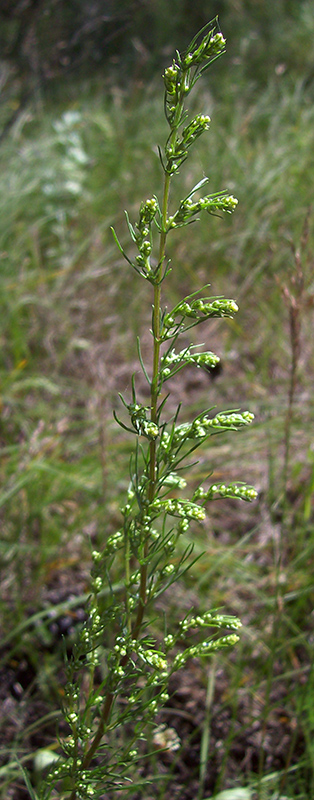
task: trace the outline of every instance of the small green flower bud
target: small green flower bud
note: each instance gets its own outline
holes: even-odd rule
[[[78,719],[78,715],[74,712],[72,712],[67,715],[67,721],[71,724],[73,725],[77,723]]]
[[[147,421],[143,421],[142,426],[142,433],[150,439],[154,440],[155,439],[156,439],[159,433],[159,429],[157,425],[155,423]]]
[[[145,240],[141,245],[141,251],[145,257],[148,257],[150,255],[152,248],[151,243],[147,240]]]
[[[175,572],[175,568],[173,564],[168,564],[170,565],[166,565],[162,571],[162,574],[167,576],[172,574]]]
[[[147,225],[151,224],[155,216],[157,209],[157,203],[156,198],[151,198],[147,200],[142,205],[140,211],[140,220],[139,227],[143,238],[149,234],[149,229]]]
[[[87,660],[89,664],[95,667],[99,665],[100,661],[99,655],[96,649],[87,654]]]
[[[140,254],[136,256],[136,259],[135,259],[138,265],[138,266],[143,267],[145,264],[145,260],[142,254]]]
[[[174,95],[176,92],[177,82],[180,71],[178,66],[173,62],[172,66],[166,68],[163,76],[166,90],[169,95]]]

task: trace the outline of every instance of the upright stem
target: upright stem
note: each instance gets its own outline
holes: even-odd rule
[[[154,288],[153,319],[153,337],[154,341],[153,358],[153,369],[151,385],[151,421],[156,424],[157,420],[158,390],[160,351],[160,321],[161,279],[163,264],[165,258],[166,232],[166,227],[170,182],[170,175],[165,172],[162,212],[162,230],[160,236],[158,270],[157,279]],[[147,560],[149,544],[149,538],[147,537],[144,543],[144,549],[143,553],[144,559],[140,572],[140,583],[139,602],[136,620],[133,627],[132,636],[137,639],[140,631],[143,619],[146,602],[147,582]],[[153,439],[150,443],[149,458],[149,480],[147,496],[148,502],[152,503],[155,497],[156,485],[156,443]]]
[[[291,431],[293,416],[293,407],[297,381],[297,371],[300,352],[300,306],[292,296],[290,299],[290,307],[289,311],[290,317],[291,362],[290,365],[290,374],[288,400],[288,406],[286,414],[285,427],[285,438],[284,443],[285,447],[284,454],[283,483],[284,504],[286,507],[287,497],[287,489],[290,455]]]
[[[170,176],[167,172],[165,175],[162,210],[162,230],[160,235],[159,254],[159,264],[157,280],[154,289],[153,322],[153,336],[154,340],[153,359],[153,369],[151,385],[151,421],[156,424],[157,420],[158,390],[160,351],[160,310],[161,288],[160,282],[165,256],[166,234],[166,227],[170,182]],[[115,695],[110,690],[105,697],[97,730],[93,740],[82,761],[82,769],[87,770],[97,750],[103,736],[112,708]],[[139,601],[136,619],[132,629],[132,639],[138,639],[142,625],[146,603],[147,583],[147,561],[149,541],[147,537],[144,543],[143,558],[144,562],[141,567],[140,574],[140,582]],[[156,444],[154,440],[150,441],[149,463],[149,482],[147,496],[149,504],[154,500],[156,488]],[[74,788],[70,796],[70,800],[76,800],[76,788]],[[127,655],[121,661],[121,665],[126,666],[128,659]],[[128,553],[126,553],[126,563],[128,558]]]
[[[160,352],[160,316],[161,294],[161,280],[165,255],[167,232],[166,228],[168,212],[168,206],[171,176],[168,172],[165,172],[162,206],[162,219],[159,246],[159,254],[158,267],[154,289],[153,312],[153,364],[150,401],[151,405],[151,422],[157,425],[158,415],[158,399]],[[141,630],[147,599],[147,560],[149,548],[149,537],[147,536],[144,542],[143,551],[143,562],[140,569],[139,601],[136,618],[132,630],[132,639],[138,639]],[[97,730],[93,740],[83,759],[82,769],[87,770],[97,750],[105,731],[112,709],[115,697],[114,691],[110,690],[105,697]],[[149,447],[149,478],[147,494],[148,504],[152,503],[155,497],[156,487],[156,441],[151,439]],[[186,73],[183,73],[182,86],[169,141],[170,146],[175,144],[177,129],[181,119],[184,101],[184,92]],[[126,655],[121,660],[121,666],[125,667],[130,657]],[[70,796],[70,800],[76,800],[77,794],[75,787]],[[127,564],[129,554],[125,553]]]

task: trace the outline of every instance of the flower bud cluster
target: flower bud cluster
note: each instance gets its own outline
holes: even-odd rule
[[[184,665],[189,658],[211,655],[211,653],[221,649],[223,647],[233,645],[239,641],[239,637],[235,634],[231,634],[215,640],[209,640],[190,647],[175,657],[173,664],[174,671],[176,670],[184,666]]]
[[[182,142],[184,142],[186,146],[190,146],[202,132],[208,130],[211,122],[209,115],[199,114],[194,118],[193,118],[187,127],[183,129],[182,134]]]
[[[165,660],[164,654],[159,651],[150,649],[146,649],[139,645],[136,648],[137,655],[146,663],[150,666],[162,673],[163,673],[164,678],[167,674],[168,668],[168,664],[166,658]]]
[[[124,541],[124,536],[123,531],[119,530],[119,531],[112,535],[107,539],[104,555],[109,555],[113,553],[117,550],[123,545]]]
[[[175,498],[163,500],[156,499],[152,504],[151,507],[154,512],[165,513],[172,516],[176,516],[188,519],[193,519],[199,521],[203,521],[206,516],[205,510],[203,508],[192,502],[187,500],[182,500]]]
[[[103,584],[102,579],[100,576],[96,576],[92,582],[92,587],[95,594],[96,592],[96,594],[101,591]]]
[[[147,278],[151,276],[153,272],[150,262],[150,255],[152,250],[151,235],[151,225],[156,215],[158,207],[157,201],[154,197],[147,200],[141,206],[139,220],[136,226],[136,230],[129,225],[129,227],[138,248],[139,254],[136,258],[136,262],[142,275]]]
[[[254,419],[254,414],[248,411],[241,412],[237,412],[229,411],[231,412],[218,413],[213,420],[211,420],[213,426],[224,427],[237,429],[243,426],[251,423]]]
[[[193,52],[189,52],[183,57],[182,61],[183,67],[188,68],[200,65],[222,54],[225,50],[226,41],[221,32],[214,33],[212,28],[203,39],[199,46],[195,48]]]
[[[186,318],[201,321],[217,317],[231,317],[238,311],[238,307],[233,299],[219,298],[211,300],[207,298],[199,298],[189,302],[185,300],[181,302],[170,312],[164,316],[163,323],[162,338],[166,339],[171,338],[173,329],[177,328],[179,323],[176,322],[176,317],[180,316],[182,319]]]
[[[216,495],[229,498],[240,499],[250,502],[257,498],[258,494],[254,487],[243,484],[231,484],[227,485],[223,484],[213,484],[208,490],[204,490],[202,487],[198,488],[194,494],[193,499],[197,500],[201,499],[205,502],[214,499]]]
[[[146,415],[148,410],[147,408],[135,403],[127,406],[131,417],[132,424],[136,431],[139,435],[143,435],[147,438],[154,441],[157,437],[159,432],[158,426],[154,423],[147,419]]]
[[[127,652],[127,645],[125,637],[121,636],[117,636],[116,638],[116,642],[113,648],[113,651],[117,654],[119,658],[121,658],[125,656]]]
[[[62,746],[64,751],[68,756],[66,761],[62,761],[48,774],[47,779],[49,782],[53,780],[58,780],[62,778],[67,778],[73,769],[74,763],[74,758],[68,755],[69,752],[73,752],[73,746],[71,750],[68,751],[67,742],[63,742]],[[67,740],[69,741],[71,737]]]
[[[139,253],[136,257],[136,262],[139,269],[141,273],[144,277],[148,279],[152,274],[152,270],[149,257],[152,249],[151,243],[147,240],[142,241],[144,242],[138,244],[139,249]]]
[[[134,596],[130,596],[127,601],[127,604],[129,611],[133,611],[137,604],[138,600],[138,594],[137,592]]]
[[[96,790],[92,787],[90,782],[91,778],[89,774],[85,772],[81,772],[80,776],[82,780],[78,780],[76,785],[77,791],[77,796],[82,799],[86,800],[86,798],[93,798],[96,794]]]
[[[97,605],[93,605],[90,610],[89,615],[89,619],[90,623],[91,631],[94,634],[98,632],[101,626],[101,619],[100,615],[98,611],[98,607]]]
[[[215,58],[225,51],[225,40],[222,34],[217,31],[216,27],[208,26],[208,32],[197,46],[197,37],[191,41],[187,53],[183,57],[177,52],[177,62],[173,61],[172,65],[166,69],[163,75],[166,93],[165,102],[166,117],[171,127],[175,128],[181,120],[180,107],[183,97],[187,95],[191,90],[200,74],[210,63]],[[179,165],[174,163],[170,169],[172,174]],[[194,67],[194,73],[191,72]]]
[[[174,143],[171,134],[168,140],[165,149],[165,153],[167,160],[165,171],[171,175],[176,172],[182,163],[186,160],[188,153],[188,149],[203,132],[209,129],[210,121],[210,116],[199,114],[192,120],[187,127],[183,129],[181,138],[176,137]]]
[[[204,439],[211,434],[212,430],[223,430],[230,429],[237,430],[242,427],[249,424],[253,421],[254,417],[253,413],[246,411],[242,412],[231,412],[219,413],[211,419],[207,416],[198,417],[190,423],[189,422],[176,426],[171,436],[167,431],[164,431],[160,444],[161,449],[164,453],[164,460],[167,460],[172,451],[177,450],[185,441],[190,439],[195,440],[200,439]]]
[[[161,571],[160,573],[162,578],[167,577],[173,575],[175,572],[175,566],[172,564],[167,564]]]
[[[99,650],[95,649],[92,650],[86,654],[86,658],[89,665],[95,668],[100,665],[100,655]]]
[[[187,222],[192,217],[204,210],[210,213],[219,210],[228,213],[232,213],[235,209],[239,201],[232,195],[222,194],[214,195],[216,194],[203,197],[196,201],[194,201],[190,196],[181,203],[176,213],[167,220],[167,226],[168,230],[174,228]]]
[[[177,525],[177,533],[180,535],[186,533],[189,527],[190,523],[190,519],[186,518],[183,518],[182,520],[181,518]]]
[[[154,440],[157,438],[159,431],[158,426],[154,423],[148,420],[143,420],[141,424],[141,428],[140,433],[150,440]]]
[[[181,71],[179,67],[173,59],[173,63],[170,67],[166,68],[163,76],[166,92],[166,93],[172,97],[176,96],[178,89],[178,84],[180,80],[181,75]]]
[[[227,615],[223,615],[210,611],[201,615],[197,615],[194,617],[187,617],[179,624],[180,635],[184,634],[191,628],[207,627],[230,628],[237,631],[242,625],[241,621],[236,617]]]
[[[125,677],[125,669],[122,661],[128,654],[134,643],[122,635],[116,637],[115,643],[114,645],[108,654],[107,658],[107,662],[109,673],[109,683],[116,688],[118,682],[120,682]]]
[[[161,378],[165,380],[173,375],[177,370],[178,365],[182,364],[193,364],[199,367],[213,367],[218,364],[220,360],[218,356],[209,351],[201,353],[192,353],[189,347],[177,353],[176,353],[174,349],[161,358],[160,370]]]
[[[146,229],[151,224],[155,217],[157,210],[158,206],[157,201],[155,197],[148,199],[141,205],[140,210],[140,217],[138,222],[137,227],[140,233],[145,236],[149,233]]]
[[[165,88],[165,112],[166,118],[171,128],[171,132],[179,127],[182,118],[183,106],[183,97],[191,90],[190,82],[188,74],[188,70],[183,70],[180,65],[173,60],[172,65],[165,69],[163,76]],[[174,163],[171,170],[171,159],[167,166],[171,175],[179,166]]]

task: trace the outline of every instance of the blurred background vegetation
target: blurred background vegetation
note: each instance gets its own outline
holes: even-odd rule
[[[1,742],[3,797],[24,798],[13,751],[33,767],[33,751],[54,739],[45,717],[61,698],[61,635],[73,636],[85,609],[91,543],[101,547],[105,537],[120,526],[119,505],[128,482],[129,443],[111,421],[119,390],[127,393],[134,369],[145,400],[137,365],[135,335],[143,335],[143,351],[149,356],[150,294],[122,262],[109,230],[112,224],[127,247],[124,208],[135,220],[140,201],[160,191],[162,179],[156,146],[168,134],[162,111],[162,71],[172,60],[175,48],[184,49],[196,31],[217,13],[228,51],[199,82],[192,110],[211,114],[211,131],[198,144],[186,173],[183,168],[172,194],[172,204],[206,173],[211,191],[229,188],[240,200],[232,219],[205,219],[168,243],[173,265],[167,304],[211,281],[213,295],[223,294],[239,301],[240,311],[235,322],[208,325],[203,335],[207,345],[222,357],[222,370],[216,377],[190,370],[171,388],[189,415],[209,406],[250,408],[257,416],[251,431],[215,440],[193,475],[196,482],[212,468],[216,480],[242,479],[255,484],[261,493],[254,507],[239,507],[228,501],[213,504],[209,524],[195,532],[195,550],[204,554],[190,581],[172,602],[174,619],[180,603],[224,607],[242,617],[245,631],[234,655],[221,660],[222,678],[210,713],[211,756],[205,792],[247,783],[258,798],[310,798],[314,795],[313,748],[314,452],[313,441],[313,303],[314,8],[311,0],[133,0],[0,0],[0,270],[1,484],[0,495],[2,583],[1,604],[3,694],[16,708],[7,705],[3,719],[6,730]],[[207,672],[205,665],[199,683],[206,686]],[[196,715],[200,731],[206,723]]]
[[[2,0],[0,9],[2,68],[13,70],[24,82],[42,89],[57,83],[64,76],[91,77],[95,74],[111,74],[115,64],[121,80],[133,80],[143,61],[145,65],[145,81],[164,65],[165,55],[172,55],[174,48],[184,49],[192,32],[202,27],[208,20],[218,15],[228,41],[228,53],[221,68],[225,74],[232,64],[241,65],[245,79],[254,81],[255,87],[265,85],[280,63],[293,78],[300,76],[307,85],[313,80],[313,21],[312,4],[306,0],[279,0],[275,3],[268,0],[197,0],[173,0],[171,4],[164,0],[42,0]]]

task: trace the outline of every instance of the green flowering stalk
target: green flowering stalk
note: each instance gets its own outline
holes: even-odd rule
[[[238,201],[225,191],[198,197],[207,179],[201,180],[170,215],[168,210],[170,183],[187,158],[194,143],[209,127],[210,118],[200,113],[188,122],[185,102],[199,77],[225,49],[225,41],[214,19],[193,39],[184,55],[177,54],[172,64],[164,73],[166,119],[169,125],[169,135],[160,156],[164,177],[163,195],[160,202],[154,195],[141,204],[137,221],[132,223],[126,213],[131,242],[130,254],[126,253],[113,231],[117,245],[132,269],[152,286],[152,364],[145,364],[138,348],[141,367],[150,388],[150,401],[144,406],[137,396],[134,377],[130,401],[121,397],[127,420],[116,418],[120,425],[136,437],[136,445],[130,464],[130,481],[119,530],[108,538],[102,552],[93,552],[92,592],[88,617],[67,667],[67,682],[65,692],[65,716],[69,733],[60,743],[63,752],[42,788],[41,799],[61,797],[65,800],[112,797],[122,789],[127,793],[141,790],[138,764],[144,752],[145,732],[168,697],[168,678],[191,658],[210,656],[218,650],[237,643],[240,620],[214,611],[199,614],[192,611],[179,624],[176,632],[166,630],[158,643],[148,632],[149,615],[158,597],[191,567],[192,546],[177,550],[178,541],[194,522],[202,523],[206,516],[206,505],[218,496],[253,501],[257,491],[243,483],[213,484],[206,488],[198,487],[190,499],[179,494],[186,491],[187,483],[181,473],[186,457],[214,435],[238,430],[252,423],[253,416],[249,411],[230,410],[219,414],[208,408],[190,422],[179,423],[179,409],[167,419],[163,384],[187,365],[193,364],[199,368],[217,365],[219,358],[213,352],[196,349],[192,343],[182,349],[176,348],[178,337],[210,318],[232,317],[239,309],[233,300],[205,295],[208,286],[180,300],[170,312],[162,303],[161,292],[170,269],[166,254],[167,239],[174,229],[188,225],[199,213],[233,212]],[[112,586],[111,575],[116,557],[124,564],[124,591],[102,595],[103,586]]]

